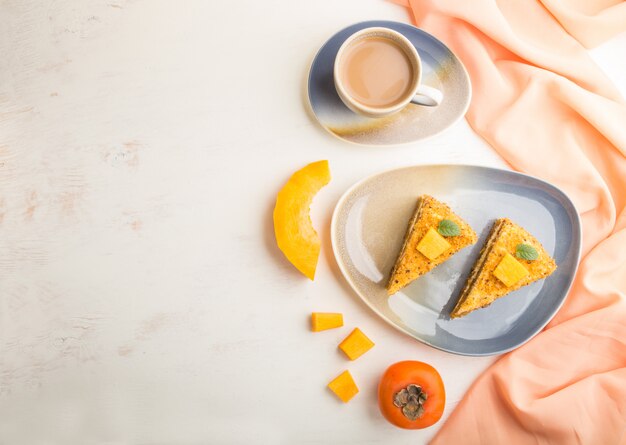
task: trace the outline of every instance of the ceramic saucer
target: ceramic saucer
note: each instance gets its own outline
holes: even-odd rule
[[[323,127],[339,138],[352,142],[368,145],[379,145],[400,144],[421,140],[439,133],[449,127],[463,117],[469,105],[471,97],[471,85],[467,72],[458,58],[440,41],[433,36],[411,25],[390,21],[368,21],[352,25],[338,32],[327,41],[318,52],[311,66],[308,84],[308,92],[310,104],[315,115]],[[443,92],[444,97],[442,103],[437,107],[425,107],[411,104],[401,111],[387,117],[374,119],[361,116],[348,109],[343,103],[336,92],[333,79],[333,67],[337,51],[343,42],[352,34],[361,29],[377,26],[389,28],[401,33],[416,47],[422,61],[422,83],[436,88]]]

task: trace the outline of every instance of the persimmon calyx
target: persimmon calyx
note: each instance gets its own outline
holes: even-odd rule
[[[414,421],[422,417],[424,413],[424,408],[423,406],[429,396],[422,390],[421,386],[414,384],[409,384],[407,387],[402,389],[395,394],[393,400],[393,404],[402,410],[403,415],[409,420]]]

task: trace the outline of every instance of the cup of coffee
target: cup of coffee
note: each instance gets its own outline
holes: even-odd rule
[[[347,38],[338,51],[334,65],[334,81],[337,92],[344,104],[354,112],[370,117],[382,117],[399,111],[411,103],[426,106],[438,106],[444,95],[437,89],[421,84],[422,65],[418,52],[408,39],[400,33],[385,27],[372,27],[358,31]]]

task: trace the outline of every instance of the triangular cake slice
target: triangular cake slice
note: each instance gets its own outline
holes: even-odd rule
[[[447,260],[464,247],[474,244],[477,240],[477,235],[471,227],[445,204],[428,195],[423,195],[418,198],[416,209],[409,222],[403,245],[394,266],[391,271],[386,291],[391,295],[421,276]]]
[[[496,300],[522,287],[549,276],[557,267],[554,259],[550,257],[538,240],[521,227],[506,218],[496,220],[462,291],[455,307],[451,313],[451,318],[459,318],[477,309],[486,307]]]

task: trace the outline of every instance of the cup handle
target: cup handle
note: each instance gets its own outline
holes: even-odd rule
[[[417,90],[416,95],[411,99],[411,103],[419,105],[432,107],[440,105],[443,98],[442,92],[432,87],[425,85],[420,85]]]

